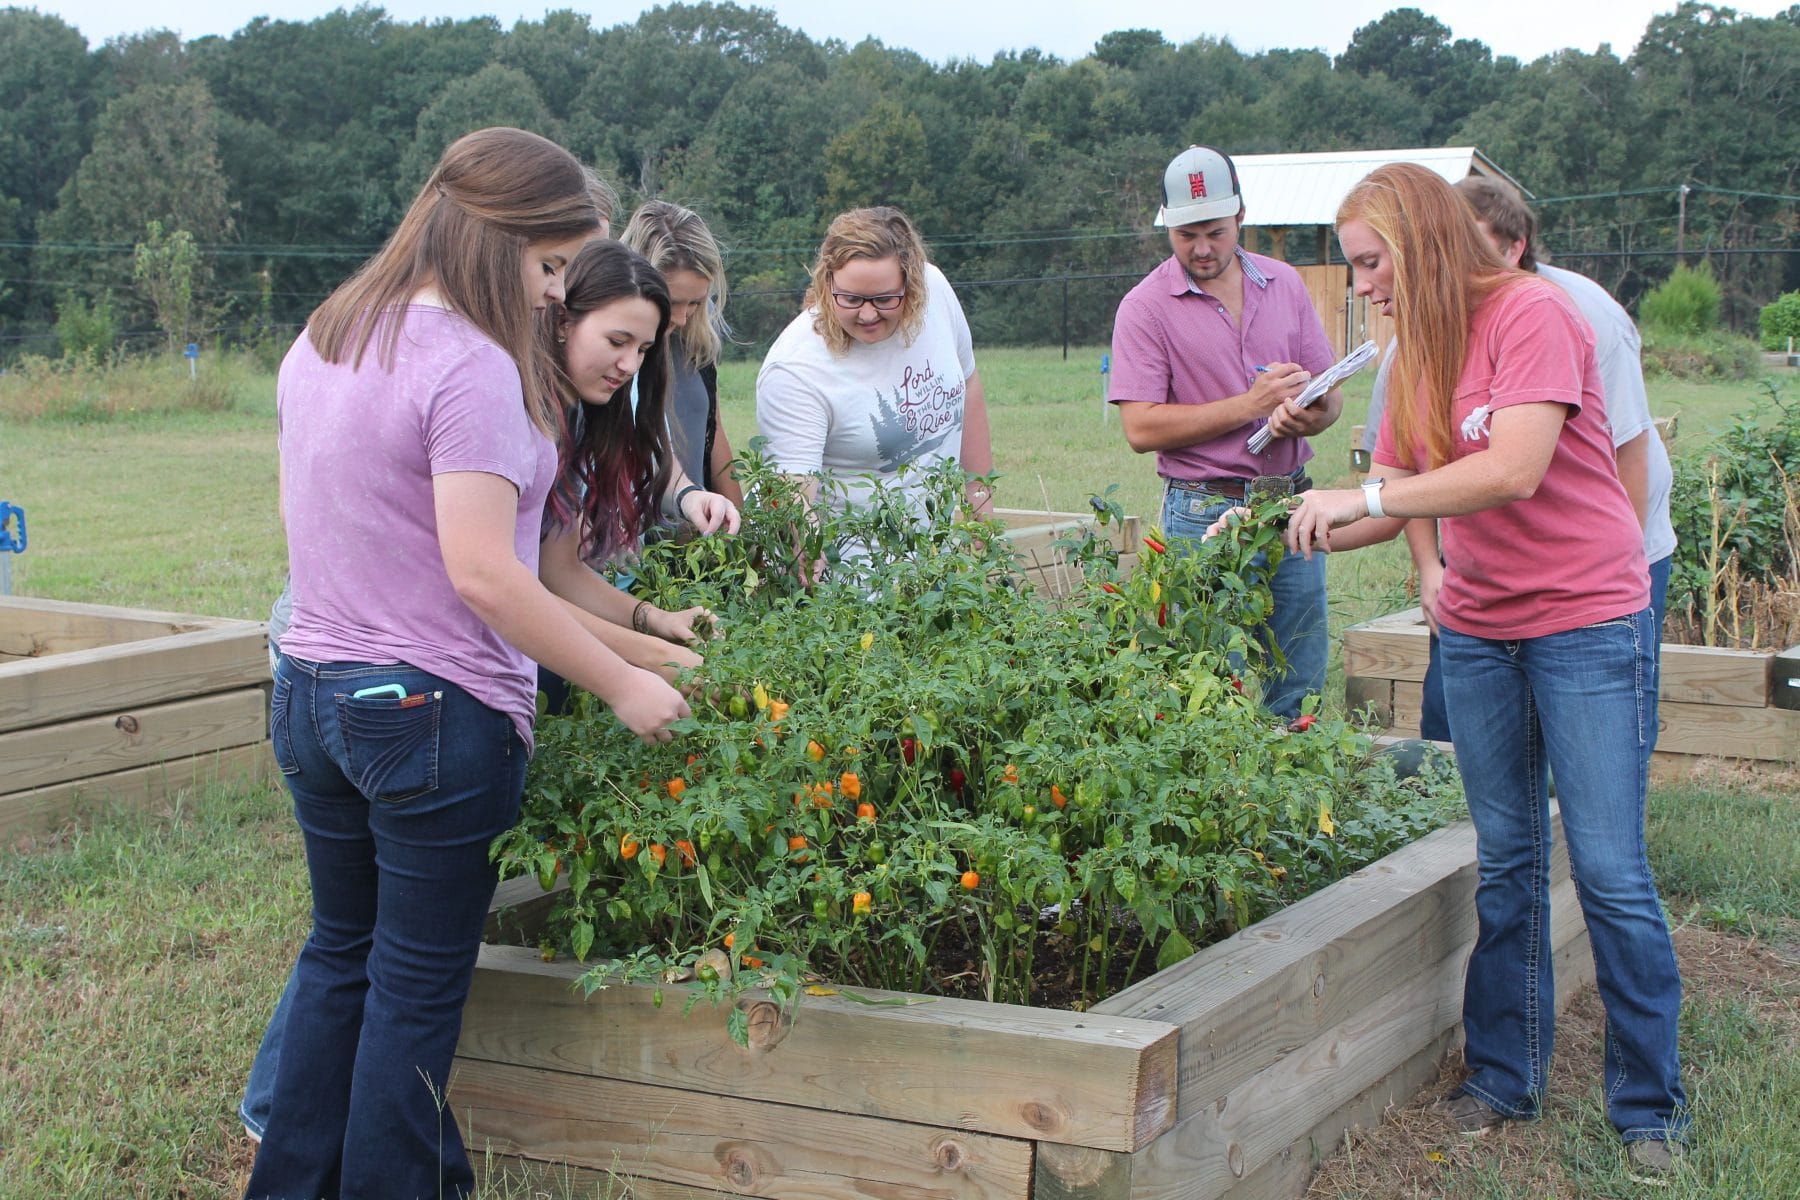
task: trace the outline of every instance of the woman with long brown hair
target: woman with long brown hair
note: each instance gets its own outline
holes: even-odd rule
[[[1636,514],[1616,471],[1591,330],[1559,287],[1504,264],[1450,184],[1419,166],[1390,164],[1353,187],[1338,211],[1338,235],[1360,294],[1394,319],[1398,346],[1372,476],[1360,490],[1310,491],[1300,498],[1286,530],[1290,549],[1305,554],[1392,538],[1407,520],[1427,612],[1440,631],[1447,717],[1478,838],[1477,942],[1469,963],[1463,1008],[1468,1079],[1442,1110],[1466,1133],[1541,1114],[1555,1023],[1549,912],[1550,773],[1606,1011],[1606,1105],[1634,1168],[1650,1174],[1671,1170],[1689,1121],[1676,1046],[1681,981],[1645,852],[1646,741],[1656,728],[1649,578]],[[1443,565],[1429,528],[1441,520]]]
[[[485,129],[449,146],[387,245],[318,308],[281,366],[277,394],[282,501],[295,603],[275,675],[270,738],[305,839],[314,927],[296,963],[274,1086],[273,1113],[246,1193],[257,1200],[468,1195],[474,1178],[444,1094],[495,875],[487,848],[517,818],[535,711],[536,659],[595,692],[643,739],[664,741],[688,705],[657,673],[628,665],[585,630],[537,578],[540,520],[557,468],[558,409],[533,314],[562,299],[566,267],[603,224],[592,176],[564,150],[520,129]]]

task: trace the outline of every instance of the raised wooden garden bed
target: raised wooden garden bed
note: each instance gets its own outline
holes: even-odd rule
[[[51,829],[89,805],[148,805],[207,778],[263,774],[268,766],[266,689],[269,672],[266,632],[259,623],[15,597],[0,597],[0,839]]]
[[[1126,517],[1123,523],[1100,527],[1092,514],[1013,509],[996,509],[993,516],[1007,526],[1006,537],[1012,544],[1026,575],[1041,589],[1054,596],[1065,596],[1079,581],[1079,573],[1067,565],[1055,548],[1056,542],[1077,530],[1089,528],[1106,537],[1119,552],[1121,569],[1127,571],[1135,564],[1141,535],[1141,520],[1136,517]]]
[[[1781,653],[1709,648],[1665,643],[1661,648],[1658,756],[1707,756],[1800,762],[1800,711],[1794,710],[1797,685],[1788,681],[1800,672],[1800,646]],[[1377,720],[1396,735],[1418,734],[1423,682],[1428,660],[1429,633],[1418,607],[1350,627],[1343,636],[1346,701],[1353,709],[1372,704]]]
[[[582,1182],[619,1174],[638,1200],[685,1200],[722,1193],[797,1200],[875,1196],[1033,1200],[1202,1200],[1299,1196],[1318,1162],[1350,1127],[1369,1123],[1431,1079],[1443,1054],[1458,1042],[1463,968],[1474,937],[1474,834],[1467,822],[1438,832],[1082,1013],[844,989],[801,998],[791,1019],[765,998],[745,997],[752,1032],[747,1050],[727,1038],[722,1013],[703,1002],[684,1016],[688,987],[615,983],[585,999],[573,983],[587,968],[519,947],[485,946],[468,1005],[449,1101],[477,1161]],[[1552,874],[1559,997],[1591,978],[1591,962],[1560,835]],[[497,900],[513,934],[528,924],[536,883],[513,881]]]

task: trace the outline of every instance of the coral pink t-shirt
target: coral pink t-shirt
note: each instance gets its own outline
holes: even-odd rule
[[[1508,640],[1543,636],[1629,615],[1649,606],[1648,568],[1635,512],[1617,474],[1590,328],[1560,288],[1536,279],[1522,279],[1483,300],[1472,316],[1466,361],[1457,386],[1452,417],[1454,459],[1487,451],[1491,413],[1518,404],[1559,403],[1569,410],[1544,479],[1532,497],[1439,522],[1446,571],[1437,611],[1440,624],[1465,635]],[[1384,421],[1373,461],[1400,468],[1390,425]],[[1429,460],[1421,442],[1414,455],[1421,466]]]

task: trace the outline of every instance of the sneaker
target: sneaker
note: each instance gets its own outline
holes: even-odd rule
[[[246,1136],[252,1144],[259,1145],[263,1139],[261,1134],[252,1128],[248,1122],[242,1122],[243,1129]]]
[[[1682,1147],[1678,1144],[1660,1139],[1634,1140],[1626,1145],[1627,1175],[1633,1182],[1653,1186],[1667,1186],[1678,1168]]]
[[[1454,1124],[1458,1132],[1470,1136],[1480,1136],[1496,1125],[1508,1119],[1505,1115],[1491,1107],[1474,1095],[1467,1093],[1460,1093],[1436,1102],[1427,1110],[1436,1115],[1447,1118]]]

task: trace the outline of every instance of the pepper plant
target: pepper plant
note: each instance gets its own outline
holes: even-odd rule
[[[634,566],[643,594],[666,606],[706,603],[720,620],[691,686],[695,712],[669,744],[647,748],[586,695],[571,714],[542,721],[521,822],[493,848],[505,876],[531,872],[547,885],[566,873],[546,949],[596,963],[590,987],[615,974],[696,978],[714,996],[762,983],[789,999],[805,979],[1031,1003],[1046,959],[1060,965],[1062,990],[1078,1008],[1398,846],[1455,811],[1454,783],[1444,777],[1398,783],[1362,732],[1309,711],[1290,726],[1259,706],[1260,647],[1250,631],[1268,615],[1270,594],[1249,568],[1257,553],[1279,559],[1278,503],[1202,546],[1170,547],[1150,529],[1128,574],[1108,541],[1088,535],[1061,547],[1086,581],[1070,596],[1052,600],[1027,582],[998,524],[970,518],[960,505],[965,477],[947,469],[922,480],[923,503],[883,490],[868,507],[805,506],[798,488],[752,455],[738,465],[749,499],[740,536],[655,543]],[[825,562],[822,578],[798,565]],[[1120,515],[1100,499],[1104,522]]]

